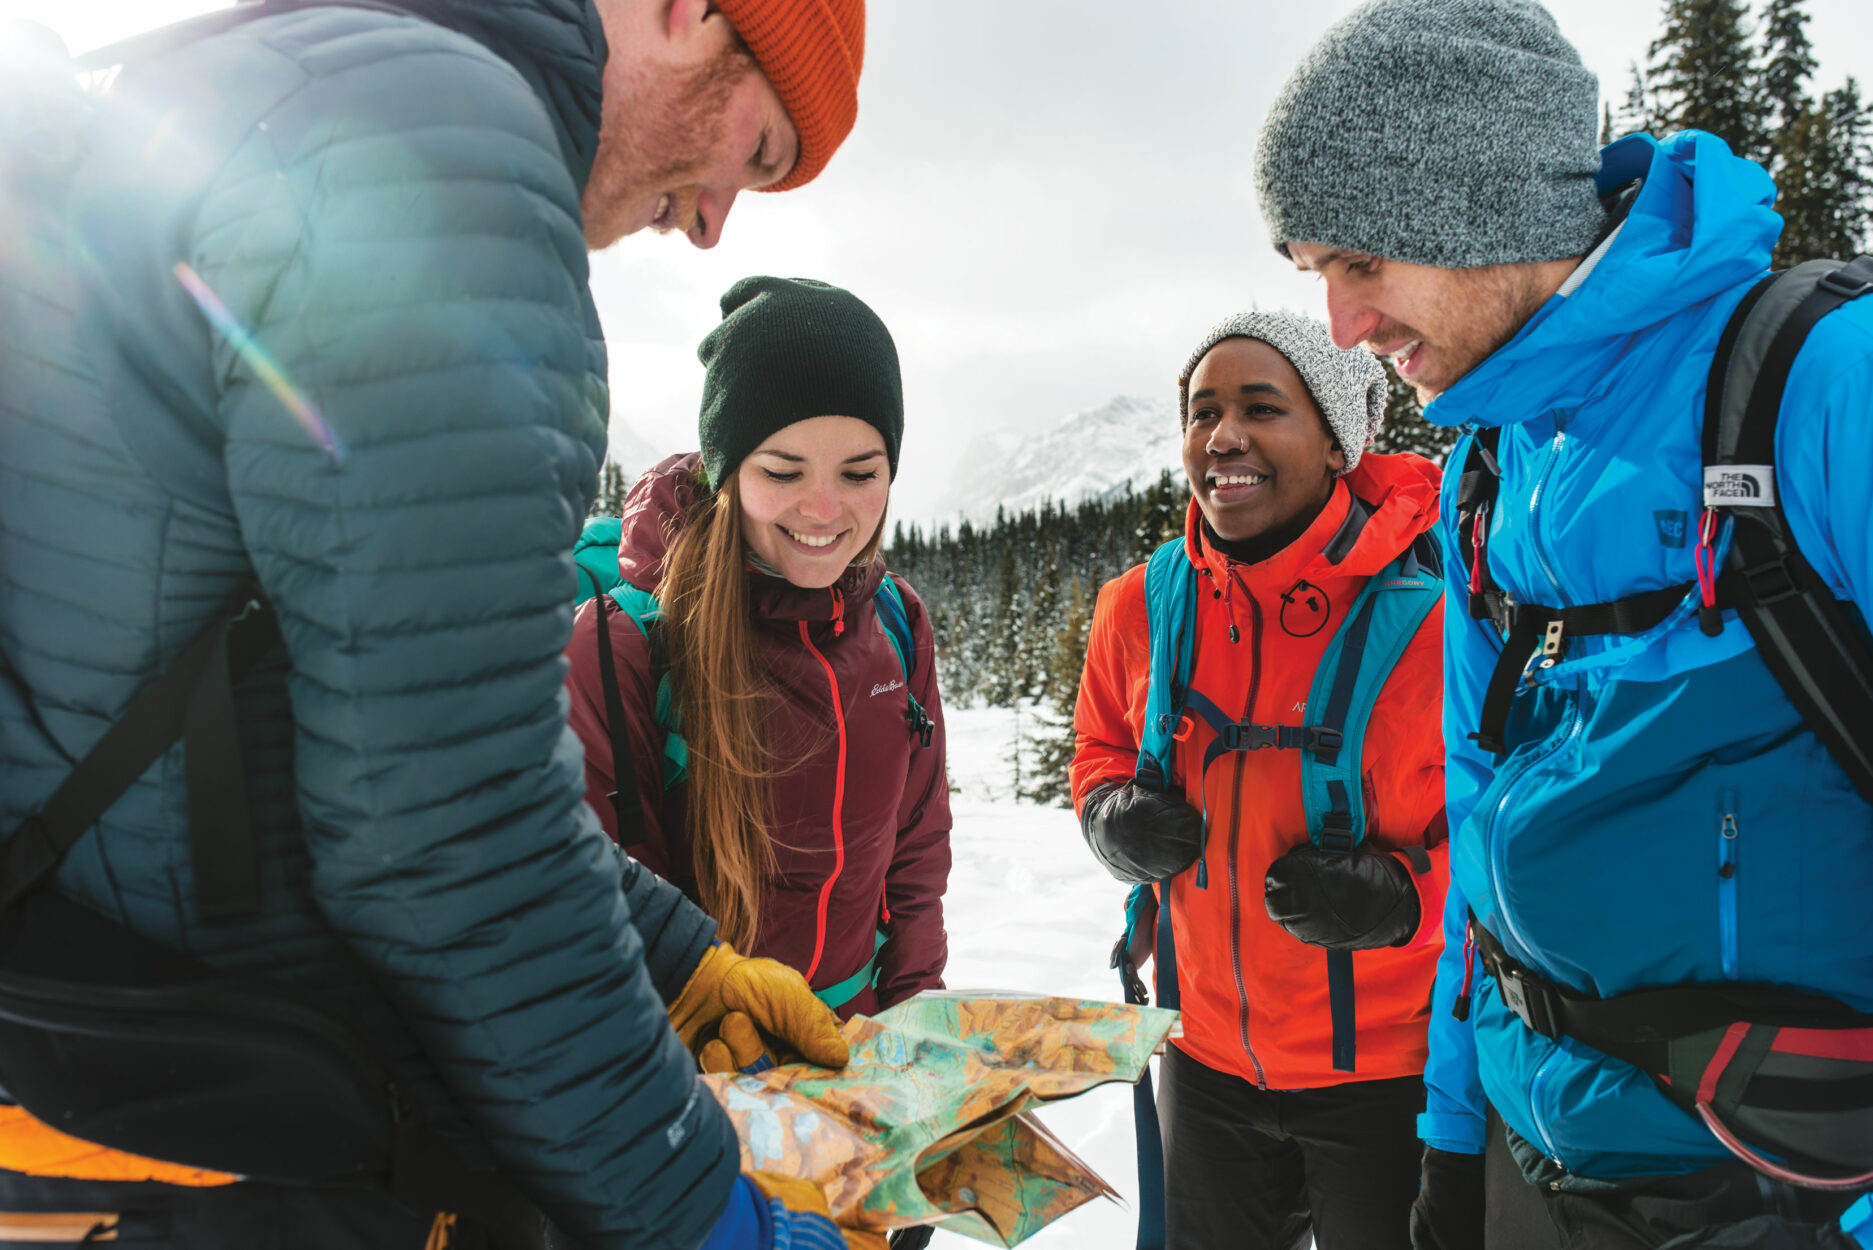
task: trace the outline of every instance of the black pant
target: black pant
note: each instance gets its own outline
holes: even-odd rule
[[[102,1244],[141,1250],[386,1250],[425,1250],[435,1216],[414,1212],[380,1192],[369,1190],[307,1190],[248,1182],[212,1188],[191,1188],[154,1183],[102,1182],[32,1177],[0,1170],[0,1212],[91,1213],[116,1216],[115,1238]],[[436,1239],[454,1250],[483,1244],[477,1230],[461,1229],[457,1236]],[[22,1242],[0,1238],[0,1247],[49,1250],[45,1242]]]
[[[1421,1152],[1415,1120],[1426,1104],[1423,1082],[1417,1077],[1362,1081],[1307,1091],[1263,1091],[1239,1077],[1211,1069],[1171,1046],[1162,1063],[1159,1115],[1165,1146],[1167,1250],[1307,1250],[1310,1228],[1319,1250],[1401,1250],[1409,1244],[1409,1211],[1418,1190]]]

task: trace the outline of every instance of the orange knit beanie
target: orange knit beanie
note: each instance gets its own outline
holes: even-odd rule
[[[799,157],[788,175],[765,191],[785,191],[804,184],[817,176],[854,126],[857,110],[857,91],[864,51],[864,0],[716,0],[719,8],[740,35],[777,93],[797,131],[800,144]]]

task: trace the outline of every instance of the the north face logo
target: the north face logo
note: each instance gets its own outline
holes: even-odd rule
[[[1704,471],[1704,503],[1706,507],[1762,507],[1775,505],[1773,465],[1724,465],[1706,467]]]

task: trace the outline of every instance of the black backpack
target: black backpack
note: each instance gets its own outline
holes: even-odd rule
[[[1715,637],[1723,628],[1721,609],[1734,607],[1787,696],[1866,799],[1873,803],[1873,651],[1851,605],[1837,600],[1797,547],[1775,485],[1775,431],[1788,374],[1806,336],[1823,315],[1873,291],[1873,255],[1847,262],[1815,261],[1761,280],[1740,303],[1721,336],[1709,376],[1703,432],[1704,517],[1700,527],[1698,580],[1618,601],[1560,609],[1511,601],[1489,578],[1486,555],[1489,519],[1499,484],[1495,428],[1473,437],[1459,483],[1458,510],[1461,548],[1474,556],[1469,575],[1469,614],[1494,623],[1507,639],[1486,693],[1475,741],[1500,755],[1510,706],[1525,670],[1557,661],[1573,635],[1640,633],[1657,625],[1695,593],[1703,631]],[[1578,994],[1523,966],[1472,915],[1469,935],[1507,1005],[1530,1029],[1552,1039],[1570,1037],[1651,1074],[1664,1094],[1699,1119],[1730,1152],[1770,1178],[1810,1188],[1854,1193],[1873,1183],[1873,1015],[1858,1013],[1836,1000],[1775,985],[1721,983],[1636,990],[1604,999]],[[1711,542],[1722,515],[1736,518],[1728,560],[1717,569]],[[1468,981],[1454,1008],[1459,1020],[1469,1015]]]

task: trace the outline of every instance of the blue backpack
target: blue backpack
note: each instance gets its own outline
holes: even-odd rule
[[[1162,545],[1147,562],[1145,589],[1150,662],[1146,711],[1134,783],[1161,792],[1174,789],[1173,756],[1187,717],[1201,718],[1217,735],[1203,756],[1202,770],[1228,752],[1273,749],[1301,750],[1303,801],[1310,840],[1326,852],[1351,853],[1366,834],[1361,767],[1364,732],[1376,699],[1407,646],[1443,592],[1441,555],[1432,534],[1423,534],[1402,554],[1369,579],[1351,605],[1318,665],[1305,706],[1314,720],[1306,725],[1262,725],[1236,721],[1190,684],[1192,640],[1199,583],[1180,536]],[[1139,1250],[1162,1250],[1164,1243],[1163,1156],[1150,1074],[1133,1089],[1140,1176]],[[1326,951],[1334,1069],[1351,1072],[1356,1068],[1352,952]],[[1159,885],[1154,960],[1160,1007],[1179,1008],[1176,955],[1168,901],[1168,881]],[[1145,1003],[1149,996],[1127,953],[1153,887],[1137,884],[1127,899],[1124,931],[1112,954],[1127,1002]],[[1208,888],[1206,865],[1198,858],[1196,886]],[[1420,850],[1413,866],[1427,872],[1430,863]]]

